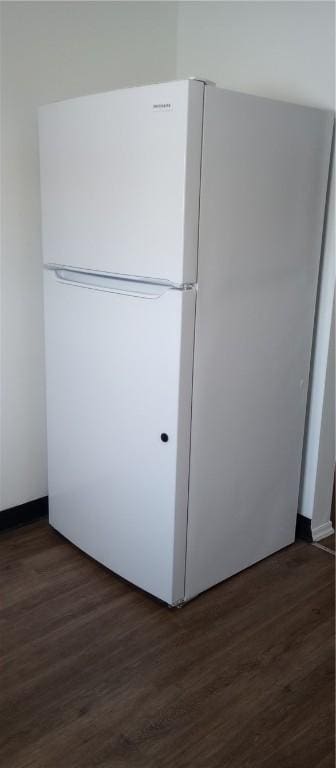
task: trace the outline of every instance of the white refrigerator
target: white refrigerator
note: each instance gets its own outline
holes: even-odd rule
[[[39,117],[45,312],[49,502],[51,525],[77,546],[118,575],[171,605],[178,605],[294,541],[316,299],[333,124],[329,112],[227,91],[198,80],[183,80],[81,97],[41,107]]]

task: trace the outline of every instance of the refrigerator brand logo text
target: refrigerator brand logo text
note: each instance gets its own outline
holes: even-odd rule
[[[154,103],[153,106],[153,110],[160,111],[165,110],[165,111],[173,109],[172,108],[172,103],[167,102],[165,103]]]

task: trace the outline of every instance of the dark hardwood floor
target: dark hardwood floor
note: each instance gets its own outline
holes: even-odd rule
[[[3,768],[248,768],[333,768],[333,579],[334,555],[301,541],[204,594],[180,610],[171,610],[121,581],[73,547],[42,521],[0,535],[2,604],[1,609],[1,653],[2,657],[0,763]]]
[[[321,544],[326,547],[334,551],[335,551],[335,534],[332,535],[327,537],[321,540]]]

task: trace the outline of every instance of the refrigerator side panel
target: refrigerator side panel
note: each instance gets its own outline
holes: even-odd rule
[[[45,303],[49,505],[51,524],[78,547],[124,578],[168,603],[181,600],[184,595],[188,478],[177,475],[177,467],[189,459],[191,390],[191,368],[181,387],[181,353],[193,345],[195,291],[177,291],[159,287],[139,285],[129,294],[126,281],[113,281],[111,290],[100,282],[95,286],[80,282],[81,275],[71,272],[69,282],[65,278],[66,270],[55,272],[45,269]],[[176,529],[184,544],[175,550]]]
[[[294,541],[315,306],[333,123],[331,113],[206,87],[204,118],[199,255],[199,282],[196,317],[186,580],[186,599],[191,597]]]
[[[98,272],[147,278],[180,284],[195,282],[197,272],[197,241],[204,83],[187,80],[108,92],[51,104],[40,109],[39,119],[43,249],[44,262]]]

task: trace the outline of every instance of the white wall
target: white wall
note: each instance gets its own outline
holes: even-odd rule
[[[177,77],[200,74],[216,82],[219,86],[320,107],[332,107],[334,97],[334,68],[333,63],[334,41],[334,8],[332,2],[185,2],[179,3],[178,22]]]
[[[326,525],[330,519],[333,480],[335,464],[335,397],[334,374],[334,345],[335,341],[333,309],[335,290],[335,184],[334,171],[335,165],[333,162],[333,173],[331,181],[329,202],[325,233],[325,243],[321,266],[319,292],[318,310],[316,321],[315,342],[312,361],[309,417],[306,424],[306,434],[300,498],[300,513],[312,520],[312,529],[313,537],[319,537],[322,533],[329,534],[331,528]]]
[[[37,133],[37,105],[63,98],[130,85],[175,78],[176,60],[176,8],[174,3],[90,2],[6,2],[1,4],[2,28],[2,298],[2,372],[1,433],[2,439],[1,508],[7,508],[47,494],[44,386],[44,372],[39,180]]]
[[[334,4],[330,2],[184,2],[179,4],[178,21],[177,76],[201,75],[216,82],[219,86],[334,110],[335,83],[334,78],[334,49],[335,43]],[[328,222],[322,265],[320,296],[316,328],[315,360],[312,370],[311,398],[304,455],[302,485],[299,509],[300,513],[311,519],[313,529],[329,521],[334,467],[334,420],[332,416],[334,408],[334,391],[331,380],[332,364],[328,365],[328,379],[326,383],[328,353],[335,281],[334,244],[334,183],[329,205]],[[333,425],[330,430],[330,418]]]
[[[335,313],[331,325],[332,331],[330,335],[327,372],[323,394],[321,425],[321,438],[318,444],[318,449],[316,467],[316,481],[312,496],[313,500],[312,519],[312,531],[313,539],[317,540],[332,532],[330,522],[328,526],[329,516],[324,513],[331,508],[332,494],[332,482],[335,458],[335,323]]]

